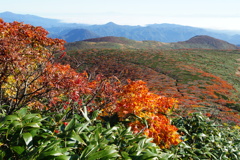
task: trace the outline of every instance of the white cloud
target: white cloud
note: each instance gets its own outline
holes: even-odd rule
[[[8,11],[17,13],[38,15],[43,17],[60,19],[66,22],[94,24],[103,24],[112,21],[118,24],[138,25],[142,25],[156,23],[170,23],[201,27],[219,29],[229,29],[240,30],[240,12],[239,10],[240,0],[203,0],[199,1],[189,0],[149,0],[145,1],[133,0],[122,0],[120,1],[114,0],[50,0],[34,1],[36,0],[2,0],[1,5],[1,12]]]
[[[169,23],[199,27],[203,28],[231,30],[240,30],[240,16],[198,16],[194,15],[190,16],[182,15],[174,16],[170,15],[162,16],[164,15],[136,14],[124,14],[116,13],[110,12],[112,13],[87,14],[69,15],[61,16],[61,18],[64,22],[75,23],[97,24],[104,24],[110,22],[110,21],[121,25],[144,25],[158,23],[158,24],[163,23]],[[56,18],[58,17],[54,17],[52,18]]]

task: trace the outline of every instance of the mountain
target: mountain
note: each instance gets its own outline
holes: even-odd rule
[[[198,28],[186,26],[177,25],[173,24],[156,24],[152,25],[149,25],[145,27],[138,28],[131,31],[130,35],[132,36],[127,38],[138,40],[151,40],[163,42],[174,42],[183,41],[188,39],[196,35],[197,34],[201,35],[207,32],[206,30]]]
[[[204,35],[197,35],[199,36],[195,36],[186,41],[182,42],[180,42],[176,43],[185,47],[182,48],[196,48],[213,49],[230,50],[240,49],[240,47],[237,46],[229,43],[225,41],[208,36]]]
[[[47,28],[48,28],[61,25],[62,23],[61,24],[60,20],[45,18],[40,17],[32,15],[26,14],[27,15],[21,14],[17,14],[10,12],[2,12],[4,13],[0,13],[0,18],[7,22],[11,22],[15,21],[22,22],[36,26],[41,26]]]
[[[88,26],[87,24],[66,23],[61,22],[60,20],[56,19],[45,18],[33,15],[27,14],[18,14],[10,12],[2,12],[4,13],[0,13],[0,18],[7,22],[12,22],[14,21],[23,22],[26,24],[30,24],[34,26],[41,26],[45,28],[45,29],[49,31],[49,36],[55,38],[59,38],[59,37],[64,35],[71,30],[78,28],[82,28]]]
[[[238,44],[236,45],[240,44],[239,41],[240,43],[240,35],[238,34],[234,34],[236,35],[231,36],[229,40],[228,41],[234,44]]]
[[[125,37],[130,39],[139,41],[148,40],[158,41],[167,43],[172,42],[185,41],[195,36],[200,35],[207,35],[215,38],[224,40],[230,42],[228,43],[239,44],[240,42],[240,35],[230,35],[223,33],[211,31],[204,29],[195,27],[185,26],[173,24],[153,24],[145,26],[134,26],[122,25],[118,25],[112,22],[111,22],[104,25],[99,25],[87,26],[86,29],[87,29],[94,32],[102,37],[109,36],[121,37]]]
[[[102,37],[110,36],[121,37],[125,37],[129,39],[140,41],[147,40],[151,40],[163,42],[172,42],[183,41],[188,39],[196,35],[201,35],[206,33],[208,32],[203,29],[192,27],[185,26],[170,24],[158,24],[143,26],[134,26],[122,25],[118,25],[112,22],[102,25],[97,25],[87,26],[86,29],[96,33]]]
[[[166,43],[155,41],[137,41],[133,40],[123,37],[117,37],[111,36],[96,38],[88,39],[81,41],[66,44],[66,48],[69,50],[82,49],[104,48],[119,49],[162,49],[166,50],[173,49],[207,49],[228,50],[233,50],[240,49],[240,47],[237,46],[229,43],[225,41],[208,36],[204,35],[199,35],[193,37],[186,41],[183,41],[171,43]]]
[[[210,31],[204,29],[193,27],[170,24],[166,24],[150,25],[144,27],[142,26],[138,26],[118,25],[111,22],[104,25],[97,25],[83,26],[80,28],[86,29],[100,36],[101,37],[111,36],[120,37],[126,37],[126,38],[138,41],[150,40],[154,41],[167,42],[165,43],[174,42],[185,41],[191,38],[192,37],[199,35],[206,35],[219,39],[221,39],[230,43],[236,44],[240,44],[240,35],[229,35],[227,34]],[[68,30],[69,32],[69,27]],[[57,33],[60,34],[62,33]]]
[[[65,39],[67,42],[71,42],[80,41],[86,39],[95,38],[100,37],[100,36],[88,30],[84,29],[76,29],[69,31],[69,32],[61,38]]]
[[[87,26],[86,29],[90,30],[96,33],[102,37],[111,36],[120,37],[124,37],[132,39],[130,37],[131,31],[137,28],[141,28],[141,26],[135,26],[123,25],[119,25],[112,22],[109,22],[109,23],[102,25],[97,25]],[[136,40],[135,38],[134,40]]]
[[[207,35],[219,39],[235,44],[240,44],[240,37],[239,32],[234,32],[224,31],[219,31],[209,30],[201,28],[187,26],[172,24],[150,24],[146,26],[139,26],[119,25],[112,22],[102,25],[93,25],[70,23],[63,23],[59,20],[55,19],[44,18],[32,15],[17,14],[9,12],[4,12],[0,13],[0,17],[5,21],[10,22],[14,21],[18,21],[31,24],[35,26],[42,26],[50,32],[49,37],[57,38],[64,37],[69,37],[65,35],[68,34],[72,29],[74,33],[78,29],[84,29],[97,35],[101,37],[111,36],[120,37],[125,37],[129,39],[140,41],[148,40],[164,42],[174,42],[185,41],[195,36],[200,35]]]

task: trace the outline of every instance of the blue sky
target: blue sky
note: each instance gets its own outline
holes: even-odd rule
[[[142,25],[158,23],[169,23],[216,29],[235,30],[240,30],[240,0],[1,0],[0,12],[8,11],[21,14],[31,14],[43,17],[59,19],[65,22],[71,22],[93,24],[104,24],[111,21],[112,22],[123,25]]]

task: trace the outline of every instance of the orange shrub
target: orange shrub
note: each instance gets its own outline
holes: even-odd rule
[[[164,97],[153,93],[149,91],[147,87],[145,82],[141,81],[131,81],[129,80],[127,85],[123,86],[122,90],[119,94],[119,99],[116,104],[116,105],[112,111],[113,113],[117,113],[121,121],[128,119],[132,120],[129,124],[134,132],[137,133],[142,132],[149,137],[152,137],[154,142],[158,144],[161,148],[167,148],[180,142],[180,137],[177,132],[178,129],[173,125],[171,125],[170,120],[166,117],[173,109],[177,107],[177,102],[174,98]]]

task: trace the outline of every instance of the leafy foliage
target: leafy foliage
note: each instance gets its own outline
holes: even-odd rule
[[[183,134],[182,135],[183,142],[176,147],[173,147],[172,150],[179,159],[217,159],[215,160],[230,159],[235,160],[239,159],[240,155],[239,127],[230,127],[221,125],[216,123],[208,118],[207,118],[200,113],[193,113],[186,117],[181,117],[174,120],[173,123],[179,128],[179,132]]]
[[[43,81],[42,77],[46,76],[48,75],[45,70],[47,66],[51,63],[54,54],[60,52],[64,49],[64,42],[63,40],[47,38],[47,31],[40,27],[33,27],[33,26],[17,22],[7,23],[0,19],[0,70],[0,93],[1,97],[0,105],[8,105],[7,112],[11,113],[15,110],[19,109],[33,99],[37,98],[41,98],[45,93],[49,92],[49,88],[45,87],[48,82]]]
[[[106,115],[117,114],[121,121],[126,121],[126,118],[129,122],[129,126],[131,126],[135,134],[136,133],[142,132],[149,137],[154,137],[154,142],[163,148],[178,144],[180,141],[179,136],[177,133],[177,129],[175,126],[171,125],[170,121],[166,116],[172,110],[176,107],[176,100],[172,98],[163,97],[153,93],[149,92],[145,82],[141,81],[137,81],[135,82],[129,81],[129,84],[124,86],[120,94],[120,100],[117,101],[116,105],[109,108],[104,109]]]
[[[49,115],[41,115],[37,113],[30,113],[27,108],[22,108],[14,114],[5,116],[1,122],[1,126],[0,135],[1,139],[0,144],[0,155],[1,159],[30,159],[34,160],[47,159],[59,159],[63,160],[76,159],[88,159],[92,160],[99,159],[137,159],[160,158],[168,155],[165,154],[161,154],[160,149],[156,144],[152,143],[150,139],[140,135],[134,135],[130,130],[130,128],[126,128],[121,124],[111,127],[108,123],[105,124],[95,118],[98,116],[97,111],[90,115],[89,116],[86,110],[84,111],[85,119],[84,116],[75,115],[70,119],[62,121],[63,114]]]

